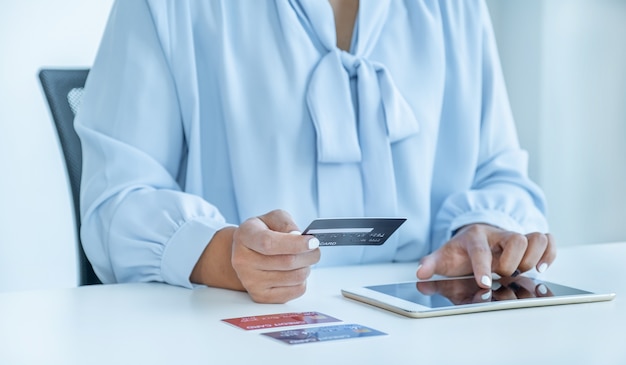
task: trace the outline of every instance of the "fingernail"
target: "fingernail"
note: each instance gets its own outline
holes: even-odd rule
[[[491,287],[492,283],[492,281],[490,277],[486,275],[485,275],[481,277],[481,283],[485,286]]]
[[[308,248],[311,250],[318,248],[320,244],[320,242],[317,238],[313,237],[308,242]]]
[[[542,263],[542,265],[541,263],[537,269],[538,272],[541,273],[545,272],[547,270],[548,266],[548,264],[546,263]]]
[[[301,235],[302,234],[301,232],[297,230],[292,230],[294,231],[289,232],[289,234],[297,235]]]
[[[492,290],[495,291],[499,290],[502,286],[498,281],[494,281],[496,282],[493,282],[492,286]]]
[[[516,277],[521,273],[520,270],[515,270],[511,275],[511,277]]]
[[[417,273],[418,273],[422,266],[421,262],[417,267],[416,272]]]
[[[492,293],[490,289],[489,291],[481,295],[481,299],[484,300],[488,300],[491,296]]]
[[[537,288],[538,292],[542,295],[546,295],[548,293],[548,289],[547,288],[544,284],[539,284]]]

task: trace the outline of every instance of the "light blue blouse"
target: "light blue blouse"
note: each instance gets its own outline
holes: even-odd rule
[[[190,287],[189,274],[215,231],[277,208],[287,210],[302,229],[315,217],[403,216],[409,219],[389,241],[380,247],[323,247],[320,265],[328,265],[417,260],[446,242],[454,230],[468,223],[483,222],[521,233],[547,230],[542,192],[527,177],[527,156],[518,144],[487,9],[482,1],[361,0],[350,53],[337,49],[332,8],[326,0],[273,0],[245,1],[221,0],[123,0],[115,2],[99,51],[91,71],[76,123],[84,154],[81,200],[82,218],[81,236],[88,256],[103,282],[160,281]]]

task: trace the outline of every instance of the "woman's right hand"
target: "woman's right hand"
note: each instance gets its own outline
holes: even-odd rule
[[[289,214],[282,210],[274,210],[262,216],[251,218],[242,223],[233,233],[232,264],[243,286],[254,301],[264,303],[283,303],[303,295],[306,289],[306,281],[310,273],[312,265],[318,262],[320,258],[319,241],[315,237],[301,235],[296,225]]]
[[[202,254],[191,275],[190,281],[216,287],[247,291],[254,301],[262,303],[283,303],[303,295],[306,289],[306,281],[310,273],[311,266],[320,260],[319,242],[315,237],[302,235],[288,213],[281,210],[275,210],[261,216],[248,219],[238,227],[227,227],[217,232]]]

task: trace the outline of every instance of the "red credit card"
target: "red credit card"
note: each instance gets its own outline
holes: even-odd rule
[[[338,322],[340,320],[318,312],[302,312],[300,313],[283,313],[253,316],[223,319],[222,321],[243,329],[246,330],[255,330],[290,326],[294,326],[334,322]]]

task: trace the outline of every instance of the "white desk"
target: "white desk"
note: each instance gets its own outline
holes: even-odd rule
[[[425,319],[410,319],[343,298],[340,294],[341,287],[414,280],[415,264],[401,264],[317,269],[313,271],[306,296],[283,305],[264,305],[252,303],[246,294],[210,288],[190,290],[159,284],[134,284],[99,286],[62,290],[8,293],[0,294],[0,365],[23,364],[383,364],[626,364],[626,243],[585,246],[561,249],[558,260],[543,278],[593,291],[615,291],[618,298],[610,302],[524,309]],[[289,346],[260,335],[258,331],[244,331],[221,322],[225,318],[264,314],[303,311],[318,311],[350,323],[357,323],[386,332],[389,336]]]

